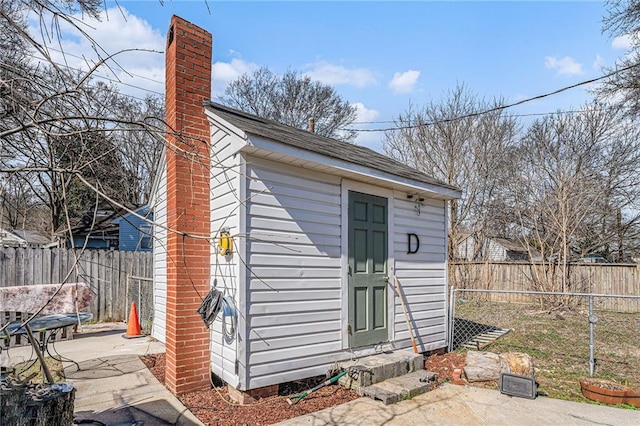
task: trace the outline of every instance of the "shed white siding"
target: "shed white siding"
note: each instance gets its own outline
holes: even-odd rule
[[[212,236],[217,238],[222,230],[226,228],[234,238],[235,247],[233,256],[225,257],[217,254],[217,243],[211,244],[211,269],[212,283],[227,296],[231,296],[239,309],[239,266],[243,261],[242,245],[244,241],[241,228],[240,217],[242,213],[243,193],[241,186],[242,165],[241,156],[231,147],[234,136],[223,130],[212,126],[211,131],[212,156],[211,161],[211,228]],[[239,342],[232,321],[221,312],[211,328],[211,354],[212,372],[234,387],[240,383],[238,360],[238,345],[245,342]],[[242,316],[238,315],[237,327],[244,328]]]
[[[167,287],[167,253],[166,249],[167,241],[167,204],[166,193],[167,179],[166,168],[163,164],[159,169],[158,184],[150,201],[154,214],[154,220],[155,224],[153,230],[154,239],[153,246],[153,270],[154,302],[154,314],[152,330],[152,336],[163,343],[166,343],[166,309]],[[164,155],[161,160],[164,161]]]
[[[248,317],[251,326],[247,339],[248,389],[324,373],[328,364],[342,358],[341,317],[342,302],[341,229],[341,190],[339,177],[303,169],[248,156],[247,161],[247,261],[251,271],[246,273]]]
[[[446,343],[446,307],[447,265],[446,261],[447,239],[445,218],[446,214],[445,202],[441,200],[426,199],[420,209],[419,216],[415,203],[408,200],[405,194],[396,191],[394,203],[394,244],[395,274],[400,282],[418,347],[421,352],[444,347]],[[398,348],[411,347],[410,337],[405,323],[403,310],[399,299],[395,296],[394,340]],[[419,237],[419,250],[415,253],[408,253],[408,236],[411,232]]]

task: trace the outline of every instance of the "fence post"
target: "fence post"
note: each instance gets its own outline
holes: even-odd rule
[[[129,310],[127,304],[130,303],[129,286],[130,288],[130,278],[131,278],[129,274],[126,275],[125,286],[125,292],[124,305],[125,319],[125,323],[128,323],[129,315]]]
[[[142,280],[138,278],[137,280],[138,282],[138,309],[140,310],[142,309],[141,298],[141,284]]]
[[[450,290],[449,303],[449,333],[448,352],[452,352],[453,343],[454,329],[453,331],[454,326],[454,322],[455,296],[455,288],[452,286]]]
[[[594,339],[594,326],[597,321],[597,317],[593,314],[593,294],[589,294],[589,318],[588,316],[589,324],[589,369],[589,373],[592,378],[595,372],[595,363],[594,348],[595,344]]]

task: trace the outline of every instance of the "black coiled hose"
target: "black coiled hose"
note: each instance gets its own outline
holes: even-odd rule
[[[223,294],[218,290],[214,286],[209,292],[202,302],[200,306],[197,311],[200,315],[207,328],[209,328],[218,315],[222,308],[223,300]]]

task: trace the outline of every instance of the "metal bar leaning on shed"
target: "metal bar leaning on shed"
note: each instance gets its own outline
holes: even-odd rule
[[[404,315],[406,324],[410,337],[414,352],[417,354],[419,353],[415,340],[412,327],[411,326],[401,290],[399,281],[395,275],[393,276],[394,282],[394,287],[397,295],[400,300]]]

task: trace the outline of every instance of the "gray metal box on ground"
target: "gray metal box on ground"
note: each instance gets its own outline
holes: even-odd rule
[[[507,395],[521,397],[531,399],[535,399],[537,394],[537,386],[533,377],[522,376],[506,373],[502,373],[499,378],[499,384],[500,392]]]

